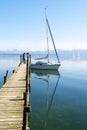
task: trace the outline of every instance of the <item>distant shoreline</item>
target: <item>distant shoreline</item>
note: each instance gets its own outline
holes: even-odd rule
[[[64,50],[60,49],[62,50],[58,49],[60,50],[57,49],[57,51],[59,54],[64,53],[64,54],[75,53],[82,53],[80,54],[84,53],[82,54],[87,54],[87,49],[83,50],[84,49],[78,49],[74,50],[76,49],[70,50]],[[27,51],[14,50],[6,51],[1,50],[0,53],[1,54],[10,54],[8,55],[13,54],[18,54],[16,55],[20,54],[23,54],[23,52],[27,53]],[[48,52],[46,51],[30,51],[30,54],[46,54]],[[50,53],[52,54],[56,53],[52,50],[50,50]]]

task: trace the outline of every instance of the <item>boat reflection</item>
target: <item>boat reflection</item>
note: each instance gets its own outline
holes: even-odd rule
[[[48,101],[48,96],[49,98],[48,93],[48,87],[47,90],[47,97],[46,100],[47,98],[46,109],[46,114],[44,122],[44,130],[47,130],[47,126],[49,113],[51,108],[54,97],[57,89],[60,77],[60,75],[59,75],[56,82],[51,96],[49,104]],[[49,88],[49,84],[48,82],[48,86]]]
[[[60,77],[60,75],[59,71],[55,71],[51,70],[53,71],[48,70],[50,71],[45,70],[47,71],[39,70],[32,70],[32,73],[35,73],[37,77],[34,78],[36,78],[40,80],[41,80],[47,84],[46,91],[46,98],[45,96],[46,100],[46,109],[45,118],[43,122],[44,130],[47,130],[48,120],[49,113],[51,108],[54,97],[57,89]],[[51,85],[52,82],[51,77],[52,79],[54,75],[55,77],[55,84],[53,87],[52,84]],[[52,92],[51,90],[51,96],[49,96],[49,92],[51,88]],[[50,100],[47,99],[51,98],[50,99]]]
[[[31,72],[36,74],[37,76],[50,75],[59,75],[60,77],[60,74],[58,70],[37,70],[33,69],[32,71],[31,69]]]

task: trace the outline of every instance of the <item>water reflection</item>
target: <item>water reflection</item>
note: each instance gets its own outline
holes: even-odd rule
[[[46,83],[46,96],[45,94],[46,97],[45,98],[46,102],[45,100],[46,104],[44,105],[46,105],[43,113],[45,113],[42,125],[42,129],[45,130],[49,129],[47,128],[48,126],[48,120],[50,109],[51,109],[54,98],[58,85],[60,77],[60,75],[59,71],[55,70],[56,71],[51,70],[53,71],[48,70],[44,71],[46,70],[32,70],[32,73],[35,74],[34,78],[38,80],[40,81],[38,82],[43,81],[43,84]],[[53,79],[54,77],[54,83],[52,86]],[[49,96],[49,92],[51,92],[50,94]],[[38,127],[39,129],[39,125],[38,123]],[[38,106],[39,108],[39,103]],[[37,115],[40,116],[42,115]],[[49,99],[50,97],[50,101]],[[32,123],[33,125],[33,122]]]
[[[44,129],[47,130],[47,125],[49,112],[51,108],[52,104],[56,91],[56,89],[57,89],[60,77],[60,75],[59,75],[56,83],[54,87],[54,90],[53,90],[51,98],[49,104],[48,103],[48,98],[47,99],[47,106],[46,115],[44,123]],[[48,96],[48,95],[47,93],[47,98]],[[49,86],[48,85],[48,87],[49,87]],[[48,89],[47,90],[48,92]]]
[[[33,74],[34,72],[37,76],[50,75],[56,75],[60,76],[60,74],[58,70],[37,70],[33,69],[32,72]]]

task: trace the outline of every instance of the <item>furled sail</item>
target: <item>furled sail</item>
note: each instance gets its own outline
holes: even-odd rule
[[[34,60],[47,60],[48,58],[48,54],[44,57],[37,58]]]

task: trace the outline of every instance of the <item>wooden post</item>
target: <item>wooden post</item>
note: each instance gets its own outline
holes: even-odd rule
[[[15,70],[13,70],[12,73],[15,73]]]
[[[4,85],[6,83],[8,74],[8,70],[7,69],[6,74],[4,77]]]
[[[20,57],[20,64],[24,63],[23,62],[23,54],[21,54]]]

